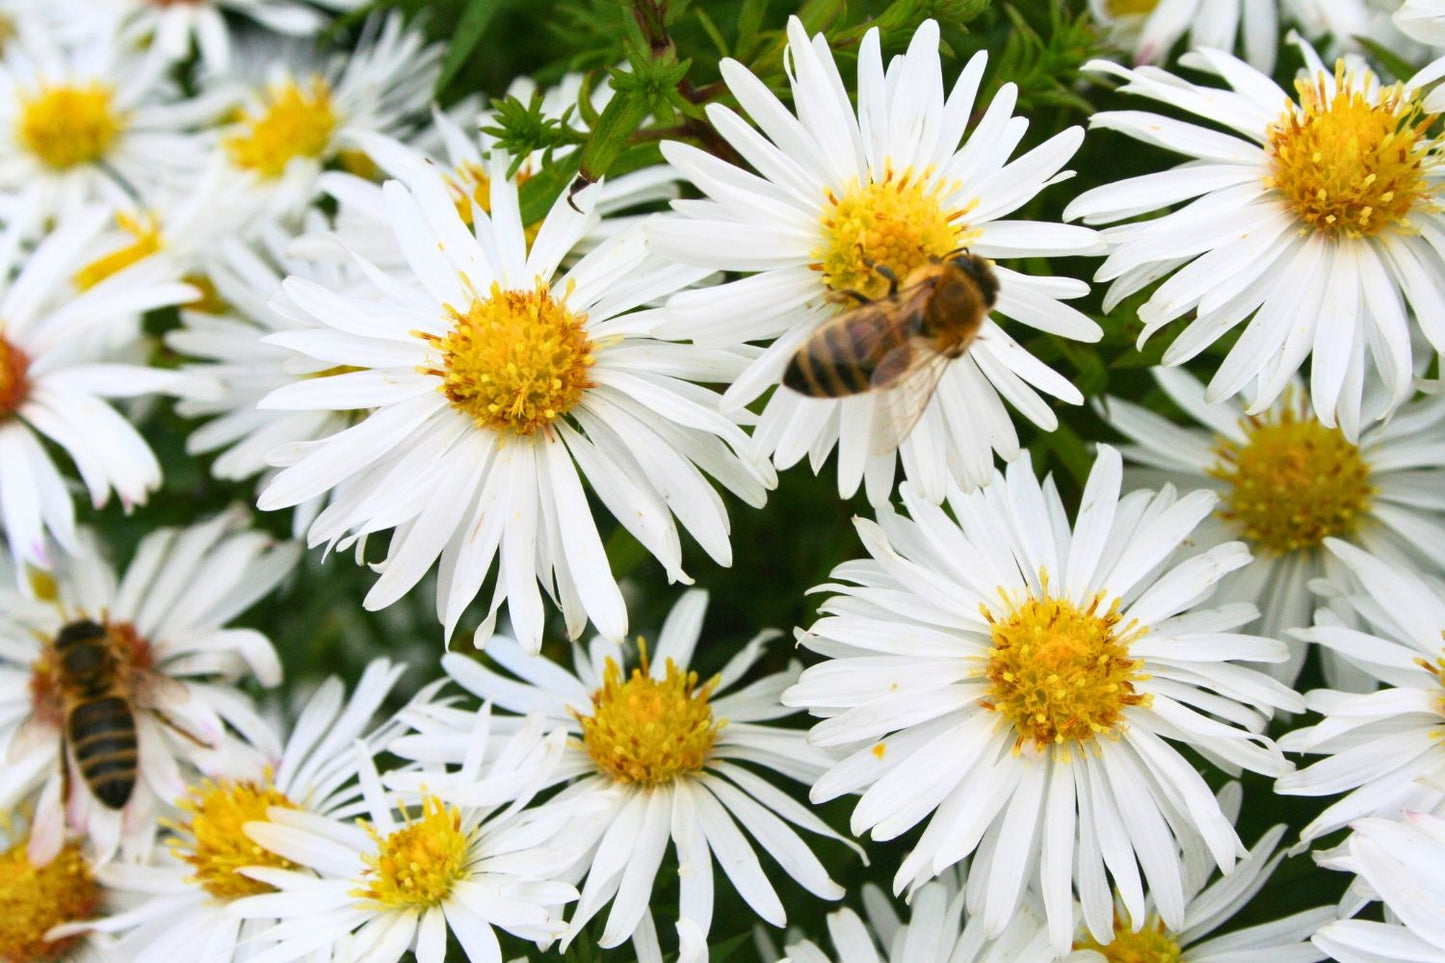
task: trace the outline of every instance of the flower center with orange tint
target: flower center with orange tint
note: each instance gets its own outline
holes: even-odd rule
[[[1101,944],[1090,937],[1073,945],[1075,950],[1091,950],[1101,955],[1107,963],[1179,963],[1182,958],[1182,949],[1159,918],[1151,915],[1143,927],[1136,931],[1131,930],[1127,920],[1116,915],[1114,937],[1108,944]]]
[[[0,329],[0,422],[4,421],[16,412],[25,400],[29,385],[27,375],[29,360],[26,354],[3,336],[3,329]]]
[[[91,919],[97,915],[100,903],[99,887],[77,844],[68,842],[50,863],[38,867],[31,863],[27,851],[28,840],[22,840],[0,855],[0,961],[7,963],[41,963],[65,958],[83,934],[47,941],[44,936],[57,925]]]

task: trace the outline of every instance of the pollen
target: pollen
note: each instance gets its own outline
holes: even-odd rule
[[[1437,691],[1436,710],[1445,722],[1445,649],[1442,649],[1442,656],[1436,659],[1433,663],[1425,658],[1417,658],[1415,662],[1432,675],[1441,688]],[[1445,739],[1445,724],[1433,730],[1434,737]],[[1445,631],[1441,631],[1442,639],[1445,639]]]
[[[84,938],[83,934],[47,941],[44,935],[57,925],[90,919],[97,915],[100,903],[100,889],[77,844],[67,843],[55,858],[43,866],[34,866],[29,859],[25,840],[0,854],[0,960],[4,963],[36,963],[64,958],[78,941]]]
[[[703,769],[723,723],[715,721],[709,698],[718,681],[716,677],[699,687],[696,672],[683,672],[668,658],[663,680],[652,679],[644,647],[640,665],[624,683],[619,666],[610,657],[605,664],[603,686],[592,695],[593,715],[578,716],[587,753],[603,773],[620,783],[656,786]]]
[[[460,812],[432,796],[426,796],[420,816],[384,838],[369,825],[362,823],[377,845],[377,853],[362,856],[367,867],[351,895],[388,907],[428,907],[438,905],[448,897],[456,884],[466,877],[471,841],[469,833],[462,829]]]
[[[1435,163],[1431,155],[1440,140],[1427,134],[1436,117],[1423,111],[1419,98],[1399,84],[1377,90],[1372,74],[1359,77],[1346,71],[1342,60],[1336,67],[1333,83],[1323,76],[1297,82],[1299,104],[1290,104],[1280,119],[1269,128],[1266,144],[1271,163],[1266,185],[1278,191],[1303,225],[1302,232],[1314,231],[1331,238],[1362,238],[1390,229],[1413,231],[1408,221],[1414,212],[1437,210],[1436,189],[1427,177]]]
[[[1159,918],[1152,913],[1143,927],[1136,931],[1131,929],[1126,919],[1121,919],[1116,913],[1114,938],[1107,944],[1101,944],[1090,937],[1074,944],[1073,950],[1091,950],[1101,955],[1107,963],[1178,963],[1182,958],[1182,949]]]
[[[476,426],[526,437],[551,427],[552,423],[575,407],[591,384],[587,370],[594,364],[593,343],[585,329],[586,315],[573,314],[540,279],[532,291],[504,290],[494,282],[487,298],[474,298],[464,313],[448,307],[453,327],[444,338],[423,335],[441,351],[441,366],[421,369],[442,379],[441,391],[456,409],[471,418]]]
[[[1370,467],[1357,446],[1349,442],[1337,428],[1327,428],[1309,415],[1297,413],[1293,404],[1286,404],[1278,415],[1250,416],[1241,422],[1247,438],[1243,444],[1218,438],[1214,449],[1218,459],[1208,474],[1229,483],[1218,515],[1237,526],[1243,538],[1257,551],[1277,555],[1316,548],[1328,537],[1350,537],[1369,517],[1375,492]]]
[[[189,817],[174,826],[180,836],[170,842],[173,855],[193,867],[194,873],[186,881],[200,886],[217,900],[226,901],[273,891],[270,885],[241,874],[240,869],[254,866],[295,869],[295,864],[252,841],[242,829],[247,822],[267,822],[269,807],[297,808],[291,800],[267,781],[262,783],[222,780],[216,783],[208,779],[191,789],[176,805]]]
[[[74,281],[79,290],[87,290],[149,256],[162,250],[162,242],[159,221],[152,215],[147,214],[136,217],[120,212],[116,217],[116,223],[120,230],[131,237],[131,241],[89,263],[76,273]]]
[[[881,266],[900,279],[933,259],[941,259],[965,246],[973,234],[962,222],[969,210],[948,210],[944,202],[949,186],[935,179],[931,168],[918,175],[910,169],[899,175],[889,169],[880,180],[861,185],[854,181],[841,195],[828,190],[820,221],[821,242],[813,253],[813,268],[821,272],[824,285],[832,292],[856,292],[872,300],[887,294],[891,282],[876,269]]]
[[[28,356],[17,346],[6,339],[0,328],[0,423],[6,420],[18,410],[25,400],[28,393],[29,384],[27,375],[29,364]]]
[[[313,77],[305,88],[297,82],[268,86],[263,97],[264,108],[244,113],[241,120],[244,131],[228,137],[223,143],[235,164],[265,179],[279,179],[294,158],[322,159],[330,145],[339,120],[332,103],[330,86],[320,77]]]
[[[101,160],[108,154],[124,127],[125,117],[113,106],[113,91],[108,85],[93,82],[83,85],[59,85],[43,87],[33,95],[22,94],[16,133],[17,140],[50,169],[62,171]]]
[[[1133,622],[1121,627],[1118,599],[1104,607],[1105,593],[1097,593],[1084,609],[1066,599],[1048,597],[1046,580],[1042,597],[1011,599],[1001,590],[1010,611],[997,617],[985,606],[982,612],[991,625],[992,644],[984,674],[991,685],[980,704],[1003,715],[1017,729],[1016,753],[1029,741],[1039,750],[1068,741],[1083,743],[1118,730],[1123,726],[1123,711],[1130,706],[1147,704],[1147,696],[1136,691],[1135,684],[1145,679],[1142,662],[1129,657],[1128,645],[1147,631]]]

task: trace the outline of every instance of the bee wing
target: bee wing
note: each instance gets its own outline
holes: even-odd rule
[[[64,726],[62,725],[58,734],[54,728],[40,721],[33,713],[23,721],[12,736],[6,755],[6,764],[13,764],[33,752],[56,740],[57,736],[64,740]]]
[[[890,352],[880,363],[871,380],[880,387],[874,394],[869,427],[869,449],[871,455],[886,455],[895,451],[912,430],[928,405],[951,359],[934,349],[930,341],[922,337],[913,337],[908,343]]]
[[[867,372],[899,346],[916,324],[918,315],[913,296],[903,305],[896,299],[885,299],[858,306],[826,321],[817,327],[795,353],[784,374],[783,383],[794,390],[813,397],[841,397],[876,388],[876,382],[869,384]]]
[[[145,672],[143,683],[146,706],[152,708],[159,708],[178,705],[185,702],[191,698],[191,693],[187,687],[174,679],[159,672]]]

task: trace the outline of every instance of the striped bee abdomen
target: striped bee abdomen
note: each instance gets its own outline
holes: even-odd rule
[[[67,719],[67,734],[76,763],[86,784],[94,795],[107,807],[117,809],[123,808],[131,796],[137,777],[138,741],[133,711],[125,698],[112,695],[74,705]]]

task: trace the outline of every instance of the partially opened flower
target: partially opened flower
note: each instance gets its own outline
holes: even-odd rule
[[[1386,562],[1355,546],[1331,538],[1325,547],[1346,566],[1358,585],[1342,599],[1364,623],[1360,628],[1344,623],[1328,609],[1319,612],[1314,627],[1294,632],[1300,638],[1328,649],[1383,686],[1376,691],[1359,693],[1323,689],[1307,693],[1307,706],[1325,717],[1318,723],[1281,736],[1282,748],[1325,757],[1280,779],[1275,786],[1279,793],[1318,796],[1346,793],[1301,830],[1301,837],[1306,843],[1366,816],[1398,817],[1403,809],[1434,811],[1445,802],[1445,583]]]
[[[1212,492],[1136,491],[1120,498],[1122,464],[1118,451],[1101,445],[1072,526],[1051,479],[1041,485],[1024,456],[979,492],[950,496],[953,517],[904,486],[908,518],[889,512],[855,523],[870,557],[838,567],[820,618],[799,640],[826,659],[806,670],[782,700],[822,717],[808,737],[814,745],[848,752],[811,790],[814,802],[861,792],[850,823],[854,832],[887,841],[926,821],[926,827],[894,878],[894,891],[918,887],[971,854],[967,909],[983,918],[986,934],[1001,933],[1030,889],[1042,898],[1053,948],[1062,953],[1073,941],[1075,885],[1093,936],[1102,941],[1112,936],[1110,876],[1133,920],[1145,919],[1144,881],[1168,927],[1183,929],[1186,913],[1180,850],[1203,850],[1227,874],[1244,848],[1199,771],[1172,743],[1181,742],[1214,765],[1279,775],[1290,767],[1262,730],[1275,709],[1300,710],[1304,701],[1290,689],[1239,662],[1279,662],[1288,656],[1284,643],[1237,632],[1256,615],[1252,605],[1203,607],[1221,576],[1248,563],[1248,551],[1236,541],[1179,559],[1180,548],[1217,502]]]
[[[558,198],[530,246],[520,217],[516,182],[505,177],[506,157],[492,157],[491,214],[466,227],[436,167],[406,156],[389,165],[408,174],[384,187],[389,218],[410,267],[403,281],[370,267],[365,281],[338,292],[301,278],[287,279],[282,310],[313,328],[275,333],[267,340],[346,371],[293,383],[270,394],[261,405],[296,411],[367,411],[352,427],[280,458],[287,465],[261,493],[262,509],[289,507],[330,491],[333,498],[308,531],[311,543],[346,546],[371,533],[395,528],[381,575],[364,601],[370,610],[401,599],[440,558],[436,608],[449,636],[493,569],[498,575],[477,641],[485,641],[504,600],[522,645],[537,652],[545,623],[543,591],[561,606],[569,635],[578,636],[589,619],[609,638],[626,634],[626,611],[583,486],[665,567],[670,581],[685,581],[678,522],[718,564],[731,563],[726,509],[708,476],[752,505],[762,505],[772,472],[746,456],[749,439],[736,422],[716,412],[716,395],[701,384],[728,380],[743,367],[742,354],[664,343],[647,336],[654,319],[633,310],[696,280],[702,272],[661,263],[650,256],[637,231],[613,237],[564,270],[558,265],[595,224],[595,190]]]
[[[703,961],[714,912],[714,861],[750,908],[764,921],[782,927],[788,915],[754,848],[754,840],[786,873],[813,894],[833,900],[844,895],[797,830],[842,840],[815,815],[772,784],[777,775],[806,784],[821,774],[829,759],[807,745],[802,731],[766,724],[794,712],[778,703],[778,695],[796,676],[796,666],[734,689],[761,657],[776,632],[763,632],[744,645],[715,678],[703,680],[691,668],[707,602],[706,593],[691,590],[679,599],[664,624],[655,647],[647,647],[633,669],[617,644],[597,636],[586,651],[575,649],[575,675],[499,636],[486,651],[507,672],[503,675],[455,653],[444,657],[443,664],[456,683],[495,705],[518,713],[537,713],[569,732],[565,755],[553,778],[566,786],[541,807],[586,805],[591,810],[568,827],[573,877],[586,880],[567,932],[569,941],[610,904],[598,946],[615,947],[631,939],[640,961],[662,963],[652,900],[669,846],[675,847],[680,900],[675,925],[683,961]],[[409,714],[419,734],[397,741],[395,752],[431,763],[460,761],[467,750],[466,734],[474,724],[472,715],[443,707],[431,715]],[[444,786],[434,771],[392,777],[402,785]]]
[[[1266,75],[1218,50],[1187,54],[1180,63],[1221,77],[1229,87],[1195,84],[1153,67],[1130,70],[1099,60],[1090,69],[1126,81],[1121,90],[1163,102],[1202,119],[1199,124],[1141,110],[1094,113],[1090,124],[1187,156],[1186,164],[1090,190],[1071,203],[1065,215],[1094,225],[1130,221],[1104,231],[1112,250],[1095,278],[1112,281],[1105,308],[1158,283],[1139,310],[1142,342],[1176,320],[1190,319],[1163,355],[1164,365],[1177,365],[1199,355],[1243,322],[1245,327],[1210,379],[1205,398],[1214,403],[1245,392],[1251,415],[1268,409],[1308,358],[1311,403],[1321,423],[1356,441],[1364,423],[1396,408],[1414,393],[1415,361],[1410,314],[1436,350],[1445,350],[1445,258],[1429,240],[1445,227],[1445,211],[1438,201],[1444,171],[1432,122],[1415,87],[1384,85],[1357,59],[1327,69],[1309,46],[1301,44],[1307,67],[1292,99]],[[1367,377],[1384,385],[1381,403],[1362,409]]]
[[[1214,515],[1196,531],[1195,542],[1208,545],[1239,538],[1251,548],[1252,561],[1222,581],[1216,599],[1249,602],[1262,610],[1256,632],[1271,639],[1310,625],[1317,600],[1310,590],[1310,581],[1341,569],[1324,542],[1333,537],[1360,546],[1378,557],[1410,566],[1431,566],[1445,540],[1445,504],[1434,494],[1445,488],[1445,455],[1437,441],[1445,416],[1445,397],[1426,398],[1404,405],[1390,421],[1365,427],[1356,443],[1317,420],[1304,387],[1295,382],[1267,411],[1247,416],[1236,399],[1208,405],[1202,385],[1186,371],[1155,368],[1154,377],[1167,396],[1201,428],[1184,428],[1137,404],[1110,397],[1102,410],[1110,425],[1137,443],[1124,449],[1125,458],[1140,465],[1137,482],[1215,489],[1222,496]],[[1339,688],[1353,672],[1342,656],[1327,647],[1322,653],[1329,683]],[[1293,643],[1291,658],[1270,671],[1291,684],[1302,666],[1307,646]]]
[[[272,750],[273,737],[235,683],[246,677],[274,687],[282,670],[269,640],[256,630],[230,627],[229,622],[275,588],[299,557],[295,547],[246,528],[246,514],[232,512],[184,529],[159,529],[144,538],[119,581],[96,541],[82,529],[77,550],[49,575],[35,575],[32,599],[0,587],[0,751],[8,763],[0,771],[0,807],[8,811],[29,800],[35,807],[31,855],[39,861],[59,851],[69,830],[81,833],[102,862],[122,847],[131,858],[150,852],[161,807],[180,797],[193,775],[226,771],[254,752]],[[99,710],[75,676],[102,659],[107,708]],[[88,652],[72,669],[56,643],[62,636]],[[85,749],[66,735],[76,724],[87,738]],[[73,712],[88,705],[90,722],[74,722]],[[4,584],[15,577],[0,566]]]
[[[1342,852],[1322,861],[1326,867],[1353,872],[1374,898],[1381,900],[1388,911],[1387,922],[1347,919],[1324,925],[1313,938],[1317,946],[1341,963],[1440,963],[1445,960],[1445,817],[1411,812],[1401,820],[1377,818],[1358,821]]]
[[[1062,169],[1083,141],[1082,129],[1068,128],[1010,162],[1029,124],[1013,114],[1018,91],[1006,83],[986,109],[975,105],[988,56],[976,53],[945,95],[937,22],[924,21],[904,54],[884,66],[877,29],[865,34],[858,52],[858,101],[853,107],[824,36],[810,38],[796,16],[788,22],[788,52],[795,116],[742,64],[724,59],[720,68],[730,90],[760,131],[722,104],[708,105],[708,117],[719,133],[757,172],[742,170],[686,144],[664,143],[663,152],[708,198],[677,202],[677,214],[650,221],[650,241],[663,256],[712,270],[754,272],[739,280],[681,293],[670,300],[660,334],[714,347],[756,342],[768,346],[734,381],[722,400],[728,408],[742,407],[780,383],[790,360],[816,330],[859,301],[882,298],[913,272],[965,249],[988,262],[996,295],[967,348],[918,352],[925,362],[907,378],[885,379],[910,352],[898,352],[889,366],[872,355],[879,378],[873,389],[840,398],[811,397],[781,386],[768,399],[753,440],[782,469],[807,458],[815,472],[837,448],[838,491],[848,497],[863,483],[874,505],[890,501],[897,465],[927,499],[940,501],[950,482],[970,490],[989,480],[995,452],[1008,461],[1020,452],[1017,434],[1005,402],[1045,431],[1058,425],[1045,394],[1075,405],[1083,400],[1078,389],[1023,348],[1016,339],[1036,330],[1086,342],[1102,336],[1097,324],[1064,301],[1087,294],[1087,285],[1072,278],[1031,275],[1013,265],[1017,259],[1103,253],[1098,234],[1080,227],[1011,218],[1043,189],[1071,175]],[[893,338],[863,334],[864,345],[893,345]],[[873,377],[861,367],[852,372],[867,387]]]

